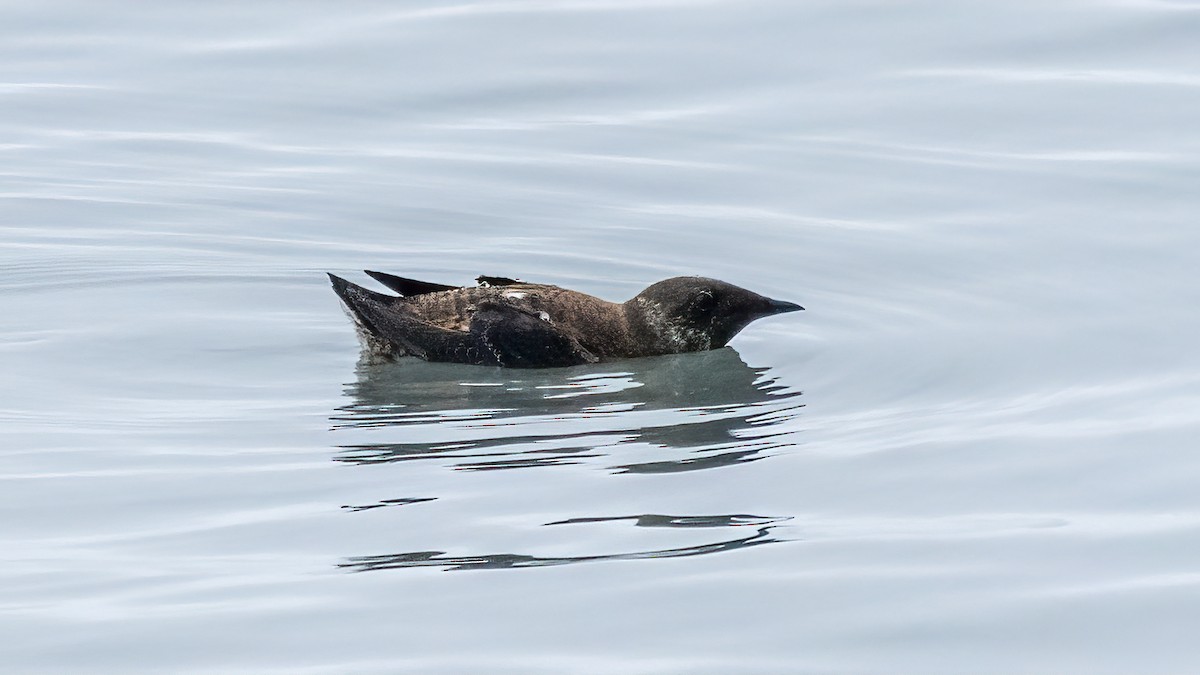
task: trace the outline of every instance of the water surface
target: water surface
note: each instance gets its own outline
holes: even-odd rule
[[[6,3],[0,23],[0,373],[0,582],[1,671],[17,673],[1180,673],[1200,668],[1191,642],[1198,612],[1200,379],[1198,269],[1200,194],[1200,5],[1182,0],[950,3],[645,1],[390,3]],[[367,283],[364,267],[450,284],[488,273],[568,286],[617,301],[673,274],[706,274],[809,308],[756,323],[718,352],[534,371],[359,361],[358,345],[323,272]]]

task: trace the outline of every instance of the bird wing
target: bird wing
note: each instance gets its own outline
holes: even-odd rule
[[[555,326],[543,315],[505,302],[488,301],[479,304],[471,319],[469,333],[475,340],[476,347],[490,354],[495,364],[512,367],[551,367],[577,365],[597,362],[598,358],[579,344],[577,340]]]
[[[567,366],[594,362],[598,359],[567,334],[536,313],[505,302],[488,300],[479,303],[472,314],[467,331],[444,328],[419,318],[399,299],[369,290],[331,274],[330,278],[336,292],[353,314],[357,322],[373,336],[399,347],[401,352],[432,361],[519,367]]]

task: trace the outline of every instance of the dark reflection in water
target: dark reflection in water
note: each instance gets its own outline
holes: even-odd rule
[[[620,446],[636,444],[655,449],[655,458],[610,466],[619,473],[664,473],[713,468],[752,461],[783,445],[786,433],[779,423],[793,417],[802,406],[797,400],[800,392],[787,390],[763,370],[748,367],[731,347],[710,352],[630,360],[575,368],[519,371],[411,362],[363,365],[348,392],[355,402],[340,408],[332,420],[335,430],[373,431],[370,441],[339,446],[336,461],[363,464],[417,460],[448,460],[456,470],[496,470],[576,464],[617,453]]]
[[[639,359],[562,369],[508,370],[426,363],[415,359],[389,364],[359,364],[357,380],[346,389],[353,402],[338,409],[331,419],[335,433],[351,442],[337,446],[335,461],[365,466],[429,459],[462,472],[592,464],[613,474],[662,474],[721,468],[765,459],[775,449],[787,446],[796,426],[788,424],[801,410],[800,392],[782,385],[765,369],[748,367],[731,347],[711,352]],[[682,547],[658,547],[618,553],[548,557],[509,553],[457,556],[429,550],[348,558],[340,567],[354,571],[436,566],[451,570],[528,568],[607,560],[637,560],[684,557],[738,550],[782,540],[770,534],[786,518],[749,515],[643,515],[571,517],[543,524],[551,526],[629,523],[641,528],[687,528],[701,534],[719,528],[754,527],[757,533]],[[397,498],[342,508],[354,512],[435,500],[430,496]]]
[[[355,571],[371,571],[375,570],[420,567],[443,567],[449,571],[480,569],[507,569],[556,566],[575,563],[617,560],[635,560],[686,557],[744,549],[759,545],[783,541],[770,535],[771,527],[761,527],[751,536],[680,548],[662,549],[639,552],[578,556],[544,557],[516,554],[493,554],[474,556],[447,556],[441,551],[423,551],[397,554],[353,557],[338,566]]]
[[[709,516],[674,516],[655,514],[641,514],[643,515],[574,518],[551,522],[545,525],[556,525],[634,520],[637,527],[649,527],[702,528],[740,526],[763,526],[790,518],[768,517],[740,514]]]
[[[341,508],[352,511],[361,511],[392,506],[400,506],[417,503],[432,501],[436,499],[435,497],[426,497],[424,498],[405,498],[385,499],[375,503],[362,505],[343,505]]]

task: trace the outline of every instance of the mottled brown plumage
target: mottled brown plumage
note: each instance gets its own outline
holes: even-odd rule
[[[401,295],[396,297],[371,291],[330,274],[334,288],[351,312],[367,350],[375,355],[392,356],[413,355],[433,361],[524,367],[566,366],[613,358],[623,358],[721,348],[751,320],[774,314],[804,309],[792,303],[776,301],[720,281],[698,277],[678,277],[657,283],[625,303],[612,303],[587,294],[550,285],[526,283],[502,277],[479,277],[480,286],[459,288],[413,280],[377,272],[367,273]]]

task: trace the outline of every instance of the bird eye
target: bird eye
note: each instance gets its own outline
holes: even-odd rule
[[[693,300],[691,307],[692,312],[697,315],[709,314],[716,307],[716,298],[709,292],[705,291],[698,294]]]

